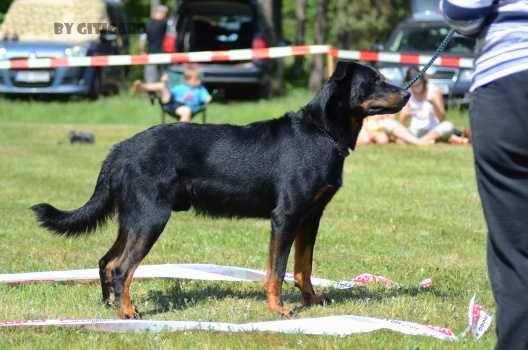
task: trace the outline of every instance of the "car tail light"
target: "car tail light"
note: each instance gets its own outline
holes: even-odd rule
[[[255,37],[252,42],[252,49],[261,49],[268,48],[268,44],[265,38],[261,37]]]
[[[176,34],[174,33],[167,33],[164,37],[162,47],[163,52],[170,53],[172,53],[176,51]]]

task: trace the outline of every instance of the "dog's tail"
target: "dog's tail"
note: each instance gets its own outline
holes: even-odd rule
[[[31,207],[35,214],[41,226],[57,234],[68,236],[77,236],[93,232],[100,225],[104,224],[108,218],[114,214],[114,203],[110,194],[110,174],[112,159],[112,154],[104,161],[98,177],[94,192],[90,200],[81,207],[75,210],[69,211],[63,211],[56,208],[49,204],[45,203],[38,204]]]

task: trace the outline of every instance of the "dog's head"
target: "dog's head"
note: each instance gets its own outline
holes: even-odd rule
[[[337,65],[336,69],[329,82],[333,82],[339,86],[347,92],[345,96],[349,94],[348,102],[350,111],[355,116],[365,117],[370,115],[385,114],[391,114],[399,112],[406,104],[410,96],[409,92],[399,87],[387,83],[381,74],[380,74],[372,68],[357,63],[340,61]]]
[[[325,129],[337,140],[341,148],[354,148],[357,138],[362,126],[363,120],[366,116],[380,114],[391,114],[399,112],[406,104],[410,96],[409,92],[386,82],[384,78],[375,70],[367,66],[350,62],[338,62],[334,73],[324,85],[320,92],[307,106],[308,118],[317,125]]]

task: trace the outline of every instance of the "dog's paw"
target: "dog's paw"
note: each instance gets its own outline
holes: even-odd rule
[[[292,308],[283,307],[282,312],[281,310],[280,314],[283,319],[294,319],[300,309],[301,308],[297,306]]]
[[[121,309],[118,314],[121,319],[141,319],[142,317],[141,313],[139,312],[135,306],[131,306],[133,307],[125,310]]]
[[[284,318],[289,319],[293,318],[297,309],[291,309],[282,305],[268,305],[269,310],[272,312],[277,313]]]
[[[108,298],[106,299],[102,299],[101,302],[105,307],[114,309],[119,307],[119,303],[114,300],[116,299],[112,298]]]
[[[325,306],[330,304],[331,303],[331,299],[325,295],[323,294],[318,295],[314,294],[312,295],[303,295],[301,299],[301,301],[303,306],[311,306],[316,305]]]

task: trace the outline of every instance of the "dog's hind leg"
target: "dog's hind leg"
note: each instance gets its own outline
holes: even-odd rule
[[[116,262],[124,248],[127,240],[125,232],[119,231],[117,239],[109,250],[99,261],[99,272],[102,291],[102,302],[109,306],[113,305],[115,302],[115,294],[113,286],[112,277],[112,271],[115,267]]]
[[[115,271],[114,279],[116,286],[119,291],[120,301],[120,305],[119,316],[126,319],[139,318],[139,314],[132,302],[130,291],[130,286],[132,282],[134,272],[142,260],[148,253],[158,238],[162,231],[150,231],[153,233],[146,235],[138,234],[130,242],[122,255],[119,267]]]
[[[115,292],[116,302],[120,304],[119,316],[122,318],[138,318],[139,314],[133,305],[130,294],[130,287],[133,277],[134,272],[142,260],[148,253],[162,232],[170,217],[171,209],[171,201],[160,202],[148,201],[144,198],[139,202],[133,201],[124,205],[125,207],[120,212],[120,230],[123,236],[126,240],[124,246],[117,259],[110,262],[111,268],[113,287]]]

